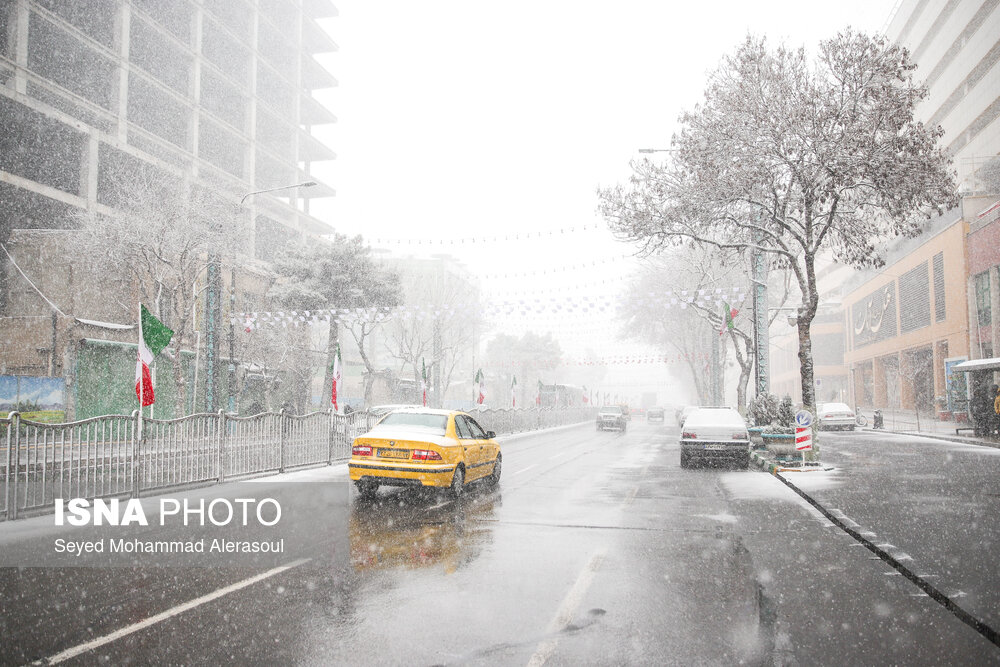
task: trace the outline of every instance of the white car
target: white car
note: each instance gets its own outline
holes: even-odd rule
[[[676,414],[676,418],[677,426],[683,426],[686,420],[691,413],[698,409],[698,406],[688,405],[680,408]]]
[[[824,403],[817,406],[817,424],[818,430],[829,429],[841,429],[854,430],[856,425],[856,416],[854,411],[847,405],[843,403]]]
[[[722,460],[731,462],[741,468],[748,468],[750,458],[750,438],[745,420],[735,409],[728,407],[700,407],[687,416],[683,424],[680,442],[680,463],[682,468],[689,468],[694,461],[706,462]]]

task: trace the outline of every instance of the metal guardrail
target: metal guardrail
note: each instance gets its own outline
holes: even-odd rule
[[[0,520],[17,518],[19,514],[42,512],[52,507],[56,498],[87,498],[136,497],[146,492],[184,486],[205,485],[281,472],[288,469],[331,464],[349,459],[353,439],[371,429],[381,415],[363,411],[342,415],[325,411],[293,416],[283,410],[244,417],[223,413],[202,413],[171,420],[140,418],[139,414],[101,416],[70,423],[52,424],[23,420],[17,411],[0,420]],[[587,420],[594,414],[591,408],[487,409],[470,412],[484,428],[501,435]]]

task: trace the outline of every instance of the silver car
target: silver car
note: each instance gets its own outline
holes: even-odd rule
[[[680,442],[680,463],[682,468],[690,468],[693,462],[723,461],[730,462],[738,467],[747,468],[750,460],[750,438],[745,420],[735,409],[727,407],[700,407],[687,416],[683,424]]]
[[[847,405],[843,403],[824,403],[817,406],[817,425],[819,430],[828,429],[841,429],[854,430],[856,425],[856,416],[854,411]]]

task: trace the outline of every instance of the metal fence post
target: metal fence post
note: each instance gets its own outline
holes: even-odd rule
[[[227,432],[226,415],[223,409],[219,409],[218,413],[219,417],[219,427],[217,454],[218,476],[218,483],[223,484],[225,477],[225,445],[227,438]]]
[[[279,412],[279,473],[285,473],[285,451],[286,445],[285,441],[286,429],[286,419],[285,408],[281,408]]]
[[[17,494],[19,471],[20,434],[20,414],[16,410],[7,415],[11,422],[9,427],[13,432],[13,439],[9,430],[8,432],[7,443],[8,447],[7,454],[7,480],[6,519],[11,520],[17,518]]]
[[[335,431],[333,423],[335,413],[330,408],[326,411],[330,418],[326,421],[328,432],[327,436],[328,442],[328,458],[327,465],[332,465],[334,457],[334,446],[335,448],[334,435]]]
[[[132,416],[136,421],[133,431],[132,444],[132,449],[131,480],[132,484],[131,497],[138,498],[140,494],[140,476],[141,472],[140,465],[141,441],[144,436],[142,425],[143,416],[141,410],[133,410]]]

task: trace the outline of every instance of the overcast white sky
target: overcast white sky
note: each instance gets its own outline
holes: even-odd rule
[[[809,49],[847,25],[870,32],[881,30],[897,0],[656,2],[649,0],[506,0],[502,2],[459,0],[336,0],[340,16],[323,22],[340,49],[321,60],[341,84],[318,95],[340,121],[318,133],[339,158],[314,169],[316,175],[337,190],[337,196],[314,204],[312,211],[340,232],[376,239],[449,241],[453,239],[542,232],[545,238],[484,244],[422,247],[463,256],[488,290],[499,294],[585,285],[588,292],[600,291],[600,281],[619,279],[632,264],[619,258],[632,248],[612,241],[596,213],[596,188],[625,180],[639,148],[668,146],[679,113],[699,103],[707,74],[750,32]],[[526,274],[516,278],[496,277],[503,272]]]

